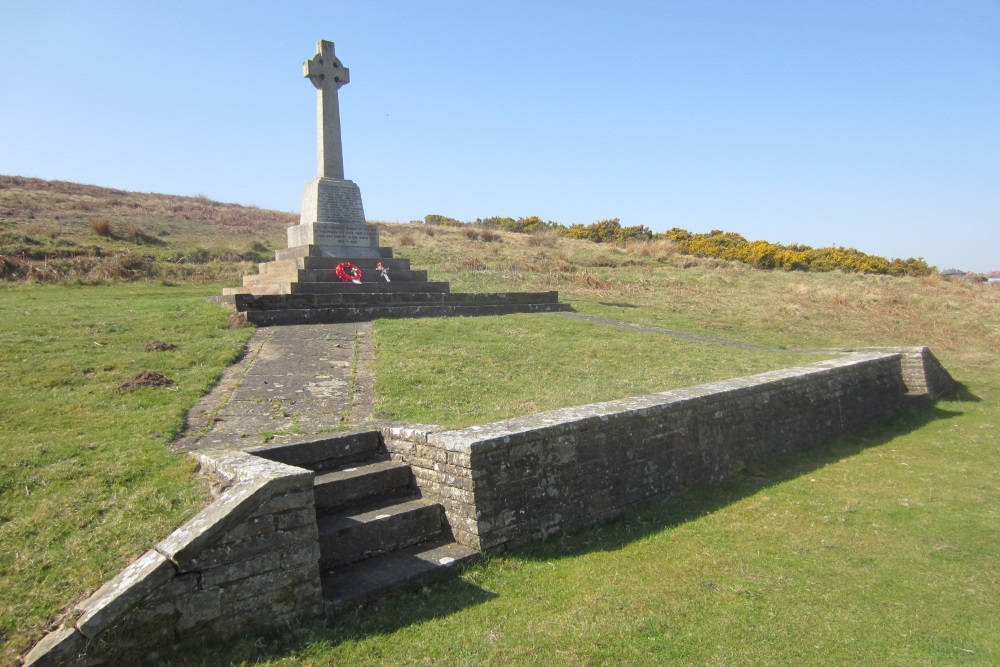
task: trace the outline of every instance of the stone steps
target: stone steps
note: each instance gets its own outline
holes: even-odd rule
[[[341,292],[333,294],[255,295],[238,295],[235,299],[235,304],[239,311],[258,310],[273,310],[319,308],[332,308],[348,306],[452,305],[551,304],[557,297],[557,292],[487,293],[450,293],[404,292],[389,293]]]
[[[239,294],[234,297],[235,309],[246,314],[247,320],[259,326],[294,324],[363,321],[380,318],[497,315],[530,312],[555,312],[569,310],[569,305],[558,303],[558,292],[490,293],[451,293],[399,292],[391,293],[348,291],[332,294],[257,295]]]
[[[343,282],[336,276],[334,268],[324,269],[304,269],[300,268],[288,269],[279,269],[275,267],[269,267],[256,276],[244,276],[244,285],[263,280],[270,280],[288,282],[331,282],[338,283]],[[367,269],[360,267],[362,271],[363,277],[363,284],[370,283],[385,283],[389,285],[397,283],[419,282],[424,283],[428,282],[426,270],[403,270],[389,271],[390,281],[386,281],[376,269]]]
[[[325,473],[316,477],[314,487],[315,501],[318,513],[335,514],[383,500],[408,496],[413,493],[413,475],[409,465],[390,461],[381,461]]]
[[[397,550],[443,536],[444,512],[442,505],[413,496],[402,499],[394,499],[366,506],[340,514],[317,517],[321,553],[320,564],[321,569],[333,569],[368,558]]]
[[[349,431],[321,436],[309,436],[247,448],[246,452],[271,460],[308,469],[318,473],[348,466],[357,463],[368,463],[389,459],[380,435],[377,431]]]
[[[258,326],[370,321],[374,319],[503,315],[518,313],[531,313],[556,312],[569,310],[568,305],[559,303],[541,304],[494,304],[472,305],[465,303],[453,304],[378,306],[348,306],[337,308],[323,308],[268,310],[250,310],[245,313],[248,321]]]
[[[337,614],[396,592],[415,590],[442,577],[475,559],[480,553],[447,539],[442,539],[410,547],[372,559],[364,560],[330,572],[324,572],[321,578],[327,614]]]
[[[242,287],[224,288],[222,303],[231,303],[249,322],[259,326],[366,321],[381,318],[498,315],[517,313],[552,312],[570,310],[569,305],[558,303],[558,292],[452,294],[448,282],[428,281],[426,271],[410,269],[409,260],[393,258],[391,248],[378,248],[382,258],[359,258],[324,256],[318,246],[306,245],[276,251],[276,261],[259,264],[259,274],[244,277]],[[349,261],[357,265],[364,275],[362,283],[342,282],[335,276],[334,269],[341,261]],[[388,268],[390,281],[384,280],[375,267],[380,261]]]
[[[389,272],[390,278],[394,278],[397,272],[410,271],[410,259],[390,259],[331,257],[322,257],[306,256],[285,260],[277,260],[258,264],[259,273],[279,273],[300,270],[319,270],[332,271],[341,262],[350,261],[359,267],[364,273],[377,272],[376,264],[381,263]]]
[[[314,491],[325,607],[328,613],[338,613],[398,591],[422,587],[432,580],[444,576],[477,556],[478,552],[454,542],[442,505],[420,497],[410,466],[390,461],[380,433],[376,431],[355,431],[261,445],[247,450],[256,455],[315,471]]]

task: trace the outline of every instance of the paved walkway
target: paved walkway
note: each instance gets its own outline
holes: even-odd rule
[[[263,443],[269,439],[282,440],[296,435],[340,430],[358,425],[372,417],[374,399],[372,366],[373,352],[370,323],[341,323],[284,326],[259,328],[250,339],[245,356],[225,372],[218,385],[188,413],[186,434],[174,444],[177,449],[187,450],[224,446],[239,449]]]

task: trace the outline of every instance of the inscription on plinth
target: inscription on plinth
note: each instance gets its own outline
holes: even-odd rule
[[[316,178],[306,186],[303,195],[300,224],[308,224],[316,222],[351,224],[366,224],[361,195],[359,187],[353,181],[324,178]]]
[[[379,237],[377,227],[366,224],[360,190],[356,184],[351,181],[326,178],[316,178],[307,185],[304,191],[300,225],[288,228],[288,247],[307,245],[319,246],[323,255],[355,257],[378,257]]]

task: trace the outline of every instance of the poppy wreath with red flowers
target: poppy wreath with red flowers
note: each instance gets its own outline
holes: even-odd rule
[[[359,267],[350,262],[342,262],[336,266],[335,271],[336,275],[344,282],[361,282],[362,278],[362,272]]]

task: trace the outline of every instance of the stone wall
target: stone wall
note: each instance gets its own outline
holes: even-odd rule
[[[45,665],[118,663],[124,656],[140,657],[161,647],[196,644],[278,625],[299,617],[321,615],[323,608],[319,575],[319,548],[311,472],[233,450],[196,453],[202,473],[213,477],[217,497],[211,505],[167,537],[75,608],[74,617],[48,636],[25,657],[25,665]]]
[[[717,481],[755,461],[809,446],[901,410],[909,392],[903,377],[902,354],[870,351],[803,366],[689,388],[561,410],[452,431],[435,428],[391,428],[383,431],[392,457],[411,464],[422,494],[443,504],[457,540],[475,549],[496,551],[611,518],[639,503],[672,495],[693,484]]]

